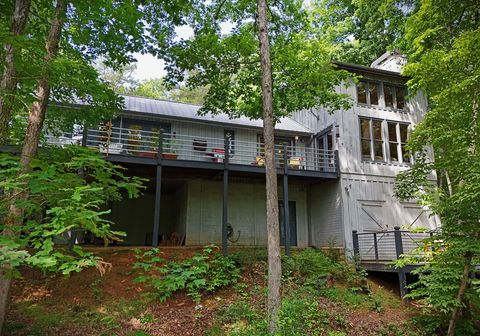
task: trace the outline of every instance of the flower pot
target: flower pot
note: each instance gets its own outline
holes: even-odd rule
[[[138,155],[142,157],[151,158],[156,158],[157,154],[158,153],[152,152],[139,152]]]
[[[162,153],[162,156],[164,159],[168,159],[173,160],[177,159],[178,155],[177,153]]]

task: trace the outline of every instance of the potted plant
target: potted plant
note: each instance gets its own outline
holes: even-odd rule
[[[166,159],[177,159],[178,156],[177,151],[177,144],[175,139],[173,138],[168,138],[163,140],[162,147],[162,157]]]

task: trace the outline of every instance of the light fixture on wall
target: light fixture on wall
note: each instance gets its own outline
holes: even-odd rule
[[[350,184],[344,188],[347,194],[349,194],[349,193],[351,189],[351,184]]]

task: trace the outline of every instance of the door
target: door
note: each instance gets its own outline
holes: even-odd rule
[[[297,246],[297,234],[296,205],[296,201],[288,201],[289,206],[290,238],[290,246]],[[284,202],[279,200],[279,213],[280,239],[280,243],[283,247],[285,244],[285,236],[284,213]]]

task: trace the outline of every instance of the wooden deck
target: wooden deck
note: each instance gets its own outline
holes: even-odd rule
[[[419,251],[418,248],[422,246],[422,242],[429,237],[433,236],[434,232],[412,232],[395,227],[396,228],[392,231],[364,232],[360,233],[355,230],[353,234],[354,255],[359,267],[367,271],[398,273],[401,297],[406,294],[406,275],[421,265],[419,264],[412,264],[399,268],[395,267],[395,262],[403,256],[420,256],[426,251]]]

